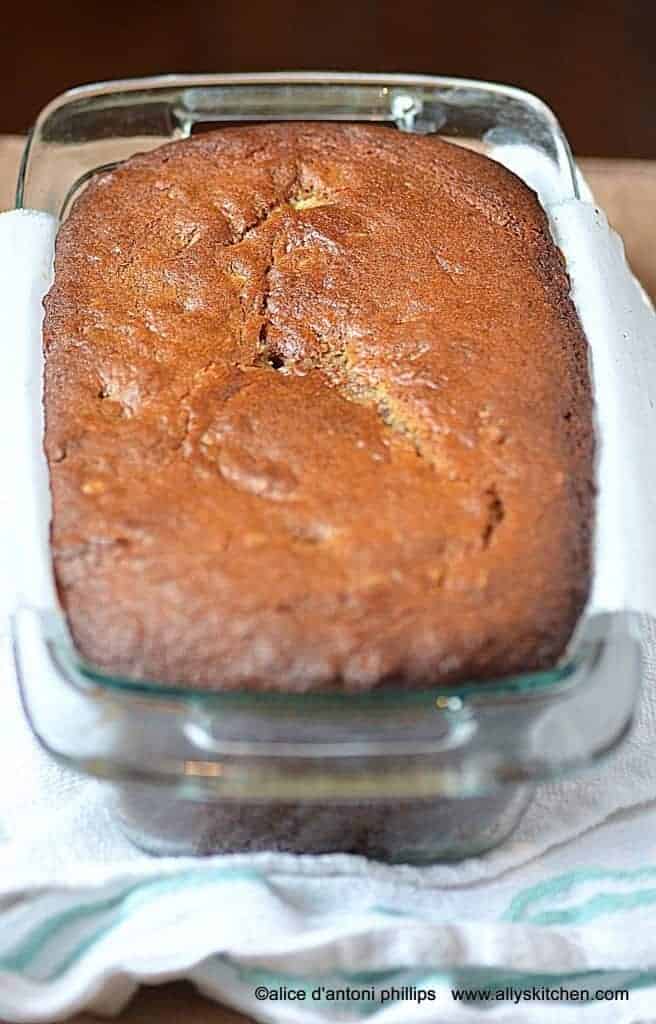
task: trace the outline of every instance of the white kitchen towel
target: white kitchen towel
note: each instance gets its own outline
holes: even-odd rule
[[[512,839],[490,854],[458,864],[416,868],[375,864],[350,856],[233,855],[206,859],[153,860],[131,848],[112,820],[103,784],[74,776],[50,762],[34,743],[21,714],[7,639],[0,652],[0,756],[5,778],[0,789],[0,1020],[33,1022],[53,1020],[86,1006],[116,1012],[129,998],[139,979],[191,978],[203,990],[268,1022],[356,1021],[366,1015],[378,1022],[479,1021],[480,1009],[453,999],[455,986],[520,996],[525,988],[535,998],[511,1004],[485,1000],[486,1020],[517,1022],[554,1021],[553,991],[629,990],[629,999],[557,1003],[559,1021],[645,1022],[656,1006],[656,935],[651,925],[656,897],[656,630],[645,618],[646,684],[638,725],[618,756],[578,779],[542,787]],[[8,459],[16,397],[11,388],[12,348],[39,342],[23,313],[47,280],[53,224],[45,215],[15,213],[0,217],[0,303],[6,323],[0,348],[0,430]],[[557,238],[575,237],[580,266],[571,265],[575,293],[584,286],[586,246],[608,271],[606,286],[622,298],[621,320],[626,346],[656,344],[655,319],[624,263],[620,245],[591,206],[579,204],[570,212],[552,210]],[[14,501],[6,486],[0,531],[6,565],[16,566]],[[15,605],[14,571],[3,574],[6,611]],[[306,992],[305,1001],[274,999],[285,989]],[[338,1007],[329,995],[340,988],[344,995]]]

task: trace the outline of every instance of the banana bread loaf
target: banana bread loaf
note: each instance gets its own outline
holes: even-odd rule
[[[416,686],[498,676],[552,665],[568,641],[587,594],[593,495],[593,432],[586,343],[571,300],[564,264],[535,195],[513,174],[484,156],[430,137],[406,135],[386,127],[292,123],[222,129],[140,155],[92,178],[59,231],[54,284],[45,302],[45,440],[53,495],[52,544],[57,585],[78,650],[89,662],[114,675],[218,689],[325,690],[359,691],[384,685]]]

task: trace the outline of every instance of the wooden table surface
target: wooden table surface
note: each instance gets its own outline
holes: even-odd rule
[[[604,208],[612,224],[624,238],[629,260],[635,272],[652,296],[656,299],[656,222],[656,163],[632,160],[612,160],[592,158],[580,160],[580,164],[600,206]],[[119,1019],[120,1024],[212,1024],[252,1024],[251,1019],[229,1009],[211,1003],[197,994],[189,984],[174,983],[156,987],[142,988]],[[16,137],[0,137],[0,210],[13,206],[18,164],[23,141]],[[69,1024],[92,1024],[100,1019],[89,1014],[80,1014]]]

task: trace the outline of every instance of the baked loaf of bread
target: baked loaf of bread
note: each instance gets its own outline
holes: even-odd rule
[[[570,637],[588,590],[592,505],[592,419],[586,343],[569,295],[568,277],[536,197],[515,175],[481,155],[430,137],[409,136],[385,127],[294,123],[224,129],[161,147],[93,178],[59,231],[54,284],[46,301],[45,378],[46,443],[53,497],[52,541],[57,584],[77,648],[87,660],[113,675],[217,689],[360,691],[384,685],[419,687],[547,667],[558,658]]]

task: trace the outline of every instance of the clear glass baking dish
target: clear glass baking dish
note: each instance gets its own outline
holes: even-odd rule
[[[26,713],[37,738],[54,757],[78,770],[109,781],[115,810],[127,834],[140,846],[157,853],[203,853],[242,849],[281,849],[305,852],[352,851],[387,860],[418,862],[459,858],[484,851],[505,838],[517,824],[536,784],[582,770],[613,750],[631,727],[641,679],[641,659],[635,619],[628,613],[584,616],[564,659],[550,671],[418,692],[388,690],[367,695],[301,695],[204,692],[104,676],[77,656],[52,587],[48,600],[24,598],[12,622],[15,658]],[[577,196],[577,180],[569,148],[552,113],[535,97],[508,87],[448,78],[302,72],[237,75],[174,76],[92,85],[63,94],[41,112],[26,148],[18,184],[17,205],[65,217],[71,201],[93,174],[137,152],[183,137],[208,124],[291,119],[387,122],[401,131],[434,132],[482,150],[510,165],[521,150],[526,179],[546,202]],[[47,474],[40,444],[30,455]]]

